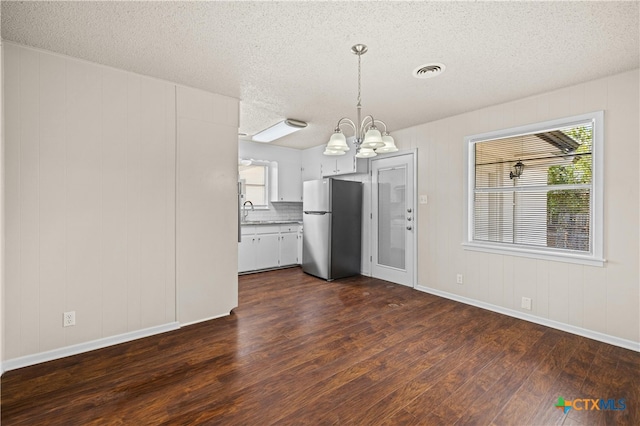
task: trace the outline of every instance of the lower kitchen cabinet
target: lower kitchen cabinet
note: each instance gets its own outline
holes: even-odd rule
[[[255,237],[254,235],[242,235],[241,240],[238,245],[238,272],[244,272],[249,271],[255,269],[256,260],[255,257],[255,251],[254,247]]]
[[[298,257],[297,249],[298,237],[297,233],[288,233],[280,235],[280,248],[279,252],[280,256],[279,262],[279,266],[283,266],[294,265],[298,263],[297,257]]]
[[[261,235],[256,235],[256,244],[254,244],[256,256],[255,269],[265,269],[279,266],[279,234],[263,234]]]
[[[297,263],[301,265],[302,265],[303,247],[303,228],[304,227],[300,226],[297,233],[298,237],[298,245],[297,249],[298,253]]]
[[[238,271],[239,273],[294,265],[300,263],[299,250],[299,225],[283,225],[280,227],[270,225],[264,226],[242,226],[242,232],[241,241],[238,246]]]

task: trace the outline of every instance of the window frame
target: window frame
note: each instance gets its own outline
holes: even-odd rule
[[[464,170],[464,216],[463,249],[506,255],[519,256],[548,260],[582,264],[594,266],[603,266],[606,261],[604,257],[604,195],[603,176],[604,154],[604,110],[516,127],[467,136],[464,139],[464,155],[466,166]],[[592,191],[590,203],[590,215],[591,227],[590,232],[591,248],[590,252],[573,252],[559,249],[529,246],[474,240],[475,213],[474,209],[475,179],[475,144],[490,140],[520,136],[532,133],[541,133],[563,127],[582,124],[586,122],[591,122],[593,126],[592,155]]]
[[[266,204],[258,204],[254,205],[254,209],[259,210],[268,210],[270,201],[270,194],[271,164],[269,161],[259,160],[252,160],[251,166],[259,166],[264,168],[264,174],[265,172],[264,181],[264,192]],[[246,201],[246,186],[247,188],[246,180],[241,178],[239,171],[238,175],[239,179],[242,183],[243,191],[243,202]],[[251,186],[262,186],[260,185],[248,185]]]

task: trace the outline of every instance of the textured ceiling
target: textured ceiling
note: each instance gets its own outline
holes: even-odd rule
[[[357,90],[357,59],[349,50],[354,43],[368,44],[369,52],[362,57],[362,112],[386,121],[391,131],[639,67],[639,2],[225,2],[2,2],[2,38],[241,99],[240,131],[252,134],[287,117],[308,121],[310,127],[272,143],[278,145],[305,148],[326,142],[340,116],[354,119]],[[447,72],[436,78],[419,80],[410,75],[417,66],[432,62],[445,63]]]

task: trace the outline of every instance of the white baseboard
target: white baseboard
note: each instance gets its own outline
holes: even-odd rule
[[[196,324],[203,322],[212,320],[228,316],[231,314],[231,310],[230,312],[226,313],[197,320],[186,323],[183,323],[179,326],[184,327]]]
[[[640,353],[640,343],[598,332],[540,317],[518,311],[450,293],[443,291],[419,285],[414,289],[421,291],[452,300],[520,319],[581,336],[616,346],[635,351]]]
[[[41,363],[102,348],[146,337],[178,329],[182,326],[177,322],[174,322],[166,324],[121,334],[78,344],[61,348],[7,360],[1,364],[2,372],[8,371]]]

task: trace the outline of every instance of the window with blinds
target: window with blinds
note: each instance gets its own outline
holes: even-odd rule
[[[469,162],[468,201],[468,242],[509,250],[515,249],[521,252],[532,252],[601,259],[601,214],[596,216],[596,201],[601,199],[601,185],[596,185],[596,157],[598,140],[601,136],[601,123],[596,120],[602,113],[528,126],[528,132],[522,132],[523,128],[491,133],[467,138]]]

